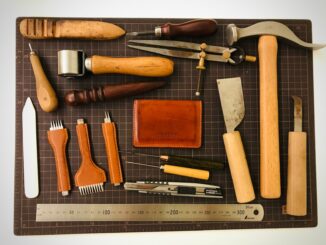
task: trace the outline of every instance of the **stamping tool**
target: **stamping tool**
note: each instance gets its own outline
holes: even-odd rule
[[[242,63],[244,61],[255,62],[257,57],[246,55],[243,49],[239,47],[224,47],[208,45],[205,43],[200,44],[187,42],[166,40],[129,40],[128,47],[150,52],[155,53],[161,54],[167,56],[182,58],[193,59],[200,60],[196,68],[199,72],[199,76],[195,95],[200,96],[201,81],[203,80],[203,72],[206,68],[205,65],[205,61],[213,61],[218,62],[229,63],[235,65]]]
[[[102,125],[102,132],[105,140],[105,144],[108,161],[109,172],[110,178],[110,182],[115,186],[119,186],[123,181],[120,159],[119,155],[117,139],[117,135],[115,123],[111,121],[111,120],[109,112],[105,112],[104,124],[103,122]]]
[[[193,37],[200,36],[205,36],[210,35],[216,32],[217,28],[217,21],[210,19],[195,19],[197,20],[192,20],[177,24],[173,23],[166,23],[160,26],[155,27],[154,31],[131,32],[126,34],[127,36],[154,35],[157,37],[168,37],[170,38],[178,36],[189,36]]]
[[[134,182],[126,182],[123,187],[127,190],[132,190],[137,191],[140,193],[156,194],[160,195],[173,196],[198,197],[205,198],[223,198],[222,192],[219,186],[203,184],[198,183],[176,182],[152,181],[138,181]]]
[[[82,160],[81,165],[79,169],[75,175],[75,183],[79,188],[81,195],[85,195],[94,193],[99,192],[103,192],[104,190],[103,186],[106,181],[106,178],[104,170],[100,168],[96,165],[92,159],[90,147],[88,129],[86,124],[83,119],[78,119],[77,122],[76,129],[78,138],[78,142],[81,154]]]
[[[39,57],[36,53],[32,48],[31,44],[29,42],[30,54],[30,60],[34,74],[35,77],[36,87],[37,98],[40,106],[43,111],[47,112],[51,112],[55,110],[58,106],[58,100],[56,96],[56,94],[44,71]]]
[[[288,163],[287,186],[286,213],[290,215],[299,216],[303,216],[307,215],[307,133],[302,131],[302,99],[297,96],[292,96],[294,103],[294,131],[289,132],[288,149]]]
[[[61,119],[56,121],[52,121],[50,125],[50,129],[47,133],[49,142],[51,146],[54,153],[56,166],[58,192],[62,192],[62,196],[67,196],[71,190],[69,170],[68,167],[66,153],[66,146],[68,139],[68,133],[67,129],[63,127]]]
[[[157,168],[161,170],[163,170],[163,172],[167,174],[172,174],[187,177],[205,180],[208,180],[210,175],[210,172],[206,170],[204,170],[189,168],[177,166],[175,166],[167,164],[163,164],[160,166],[151,165],[147,164],[139,163],[130,161],[126,161],[126,163],[128,163],[136,165],[144,166],[148,167]]]

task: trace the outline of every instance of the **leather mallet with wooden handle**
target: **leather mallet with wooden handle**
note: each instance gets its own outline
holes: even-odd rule
[[[262,197],[270,199],[279,198],[281,194],[280,163],[279,144],[278,111],[277,82],[277,41],[276,37],[281,37],[290,41],[300,46],[309,48],[318,49],[326,46],[322,44],[313,44],[305,42],[298,38],[288,27],[281,23],[272,21],[263,21],[245,28],[239,28],[232,24],[228,25],[226,29],[226,36],[228,44],[232,45],[237,41],[242,38],[253,36],[260,36],[258,44],[260,76],[260,192]]]

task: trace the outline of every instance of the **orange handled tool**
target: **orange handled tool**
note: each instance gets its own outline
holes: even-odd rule
[[[118,186],[123,182],[123,178],[122,174],[117,141],[116,127],[114,122],[112,122],[109,113],[105,113],[104,123],[102,123],[102,130],[105,141],[106,151],[108,159],[109,175],[110,173],[110,180],[113,185]]]
[[[69,194],[69,190],[71,190],[70,180],[68,167],[67,163],[66,152],[66,146],[68,139],[68,133],[66,128],[63,128],[62,121],[52,121],[50,129],[47,133],[49,142],[53,150],[55,157],[57,177],[58,192],[62,192],[62,196],[66,196]]]

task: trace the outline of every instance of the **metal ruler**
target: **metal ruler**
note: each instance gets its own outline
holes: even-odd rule
[[[249,222],[262,220],[264,216],[264,210],[262,205],[258,204],[37,204],[36,219],[37,222],[91,221],[249,221]]]

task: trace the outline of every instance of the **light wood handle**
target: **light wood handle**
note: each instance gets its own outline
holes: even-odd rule
[[[229,165],[233,183],[237,200],[240,203],[246,203],[251,201],[255,199],[255,195],[246,158],[240,134],[237,130],[233,132],[223,134],[223,138]]]
[[[278,46],[276,37],[272,36],[260,36],[258,46],[259,58],[260,82],[260,192],[262,197],[270,199],[278,198],[281,196],[280,163],[279,142],[278,109],[277,84],[277,52]]]
[[[108,160],[108,164],[110,179],[111,184],[115,185],[116,186],[120,185],[123,181],[121,166],[118,148],[116,133],[116,128],[115,123],[110,122],[112,123],[102,123],[102,131],[105,141],[106,152],[107,154]]]
[[[287,214],[291,215],[300,216],[305,216],[307,213],[307,181],[306,158],[307,136],[305,132],[289,132],[288,153],[288,164],[287,193],[286,210]]]
[[[39,58],[36,54],[35,52],[31,52],[30,55],[30,60],[34,74],[36,82],[36,90],[37,96],[40,106],[41,107],[43,111],[48,112],[54,111],[57,107],[58,105],[58,101],[55,92],[45,74],[43,69]]]
[[[172,174],[177,175],[194,178],[198,179],[207,180],[209,179],[209,171],[196,169],[189,168],[177,166],[174,166],[166,164],[161,166],[161,169],[163,169],[164,173]]]
[[[173,73],[173,69],[174,63],[170,59],[158,57],[140,57],[122,58],[118,58],[103,56],[91,56],[91,70],[93,74],[115,73],[133,75],[151,77],[162,77],[171,75]]]

